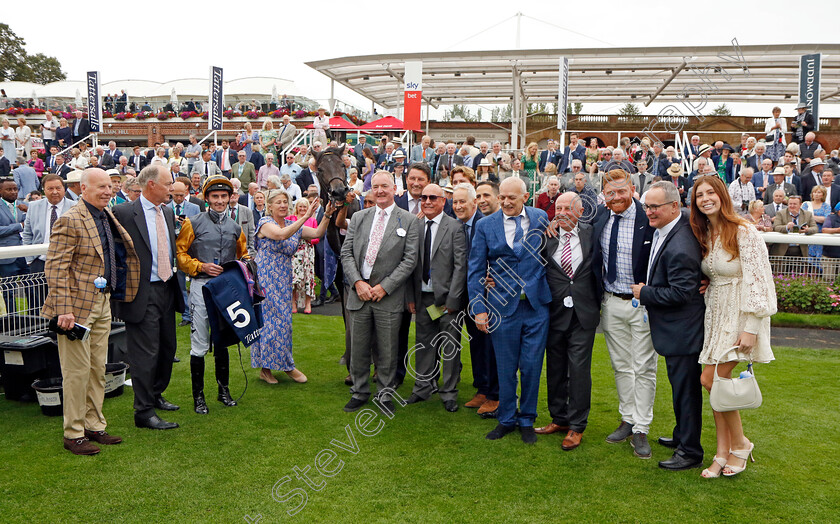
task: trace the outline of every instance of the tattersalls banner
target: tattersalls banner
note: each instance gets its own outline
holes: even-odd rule
[[[223,68],[212,66],[210,73],[210,107],[208,111],[208,130],[222,130],[222,119],[224,107],[223,84]]]
[[[404,127],[411,130],[421,130],[422,75],[422,61],[410,61],[405,62],[404,89],[404,109],[403,113]]]
[[[100,95],[100,83],[98,71],[87,72],[87,93],[88,115],[91,133],[98,133],[102,131],[102,111]]]
[[[559,89],[558,104],[557,108],[558,112],[558,118],[557,129],[560,130],[565,131],[567,127],[568,88],[569,62],[566,57],[560,57],[559,64]]]
[[[808,104],[808,111],[812,114],[814,119],[815,131],[819,131],[819,112],[820,90],[821,62],[821,53],[816,54],[802,55],[800,63],[799,90],[799,102]]]

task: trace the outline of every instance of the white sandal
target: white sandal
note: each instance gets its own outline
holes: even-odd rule
[[[726,458],[722,458],[715,455],[713,462],[718,464],[722,469],[716,473],[712,473],[709,468],[704,469],[701,474],[701,477],[706,478],[718,478],[726,465]]]
[[[735,466],[727,464],[726,466],[731,471],[728,473],[722,471],[723,475],[729,477],[734,476],[744,471],[748,464],[747,460],[755,461],[754,456],[753,458],[754,443],[751,442],[749,448],[745,450],[730,450],[730,453],[740,459],[745,461],[744,467]]]

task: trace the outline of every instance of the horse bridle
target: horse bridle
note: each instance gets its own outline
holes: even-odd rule
[[[346,181],[343,177],[339,176],[334,176],[328,180],[327,183],[327,187],[329,187],[332,181],[335,180],[340,180],[345,188],[349,187],[346,182]],[[335,154],[331,151],[328,151],[323,153],[322,154],[321,156],[333,155]]]

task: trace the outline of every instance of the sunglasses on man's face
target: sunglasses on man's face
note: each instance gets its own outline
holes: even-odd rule
[[[421,195],[420,199],[424,202],[428,200],[432,202],[432,203],[436,202],[439,198],[444,198],[437,195]]]

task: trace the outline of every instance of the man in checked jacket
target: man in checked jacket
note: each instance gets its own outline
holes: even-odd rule
[[[41,312],[42,316],[50,319],[57,317],[58,328],[70,331],[76,323],[90,328],[90,336],[85,340],[72,340],[63,334],[57,336],[59,354],[63,379],[64,448],[78,455],[92,455],[101,451],[92,441],[105,445],[121,443],[121,439],[106,432],[106,420],[102,412],[105,382],[105,368],[111,324],[110,300],[134,300],[139,284],[139,261],[130,236],[115,218],[108,207],[111,196],[111,180],[104,170],[90,167],[81,175],[81,200],[53,222],[45,269],[49,292]]]

